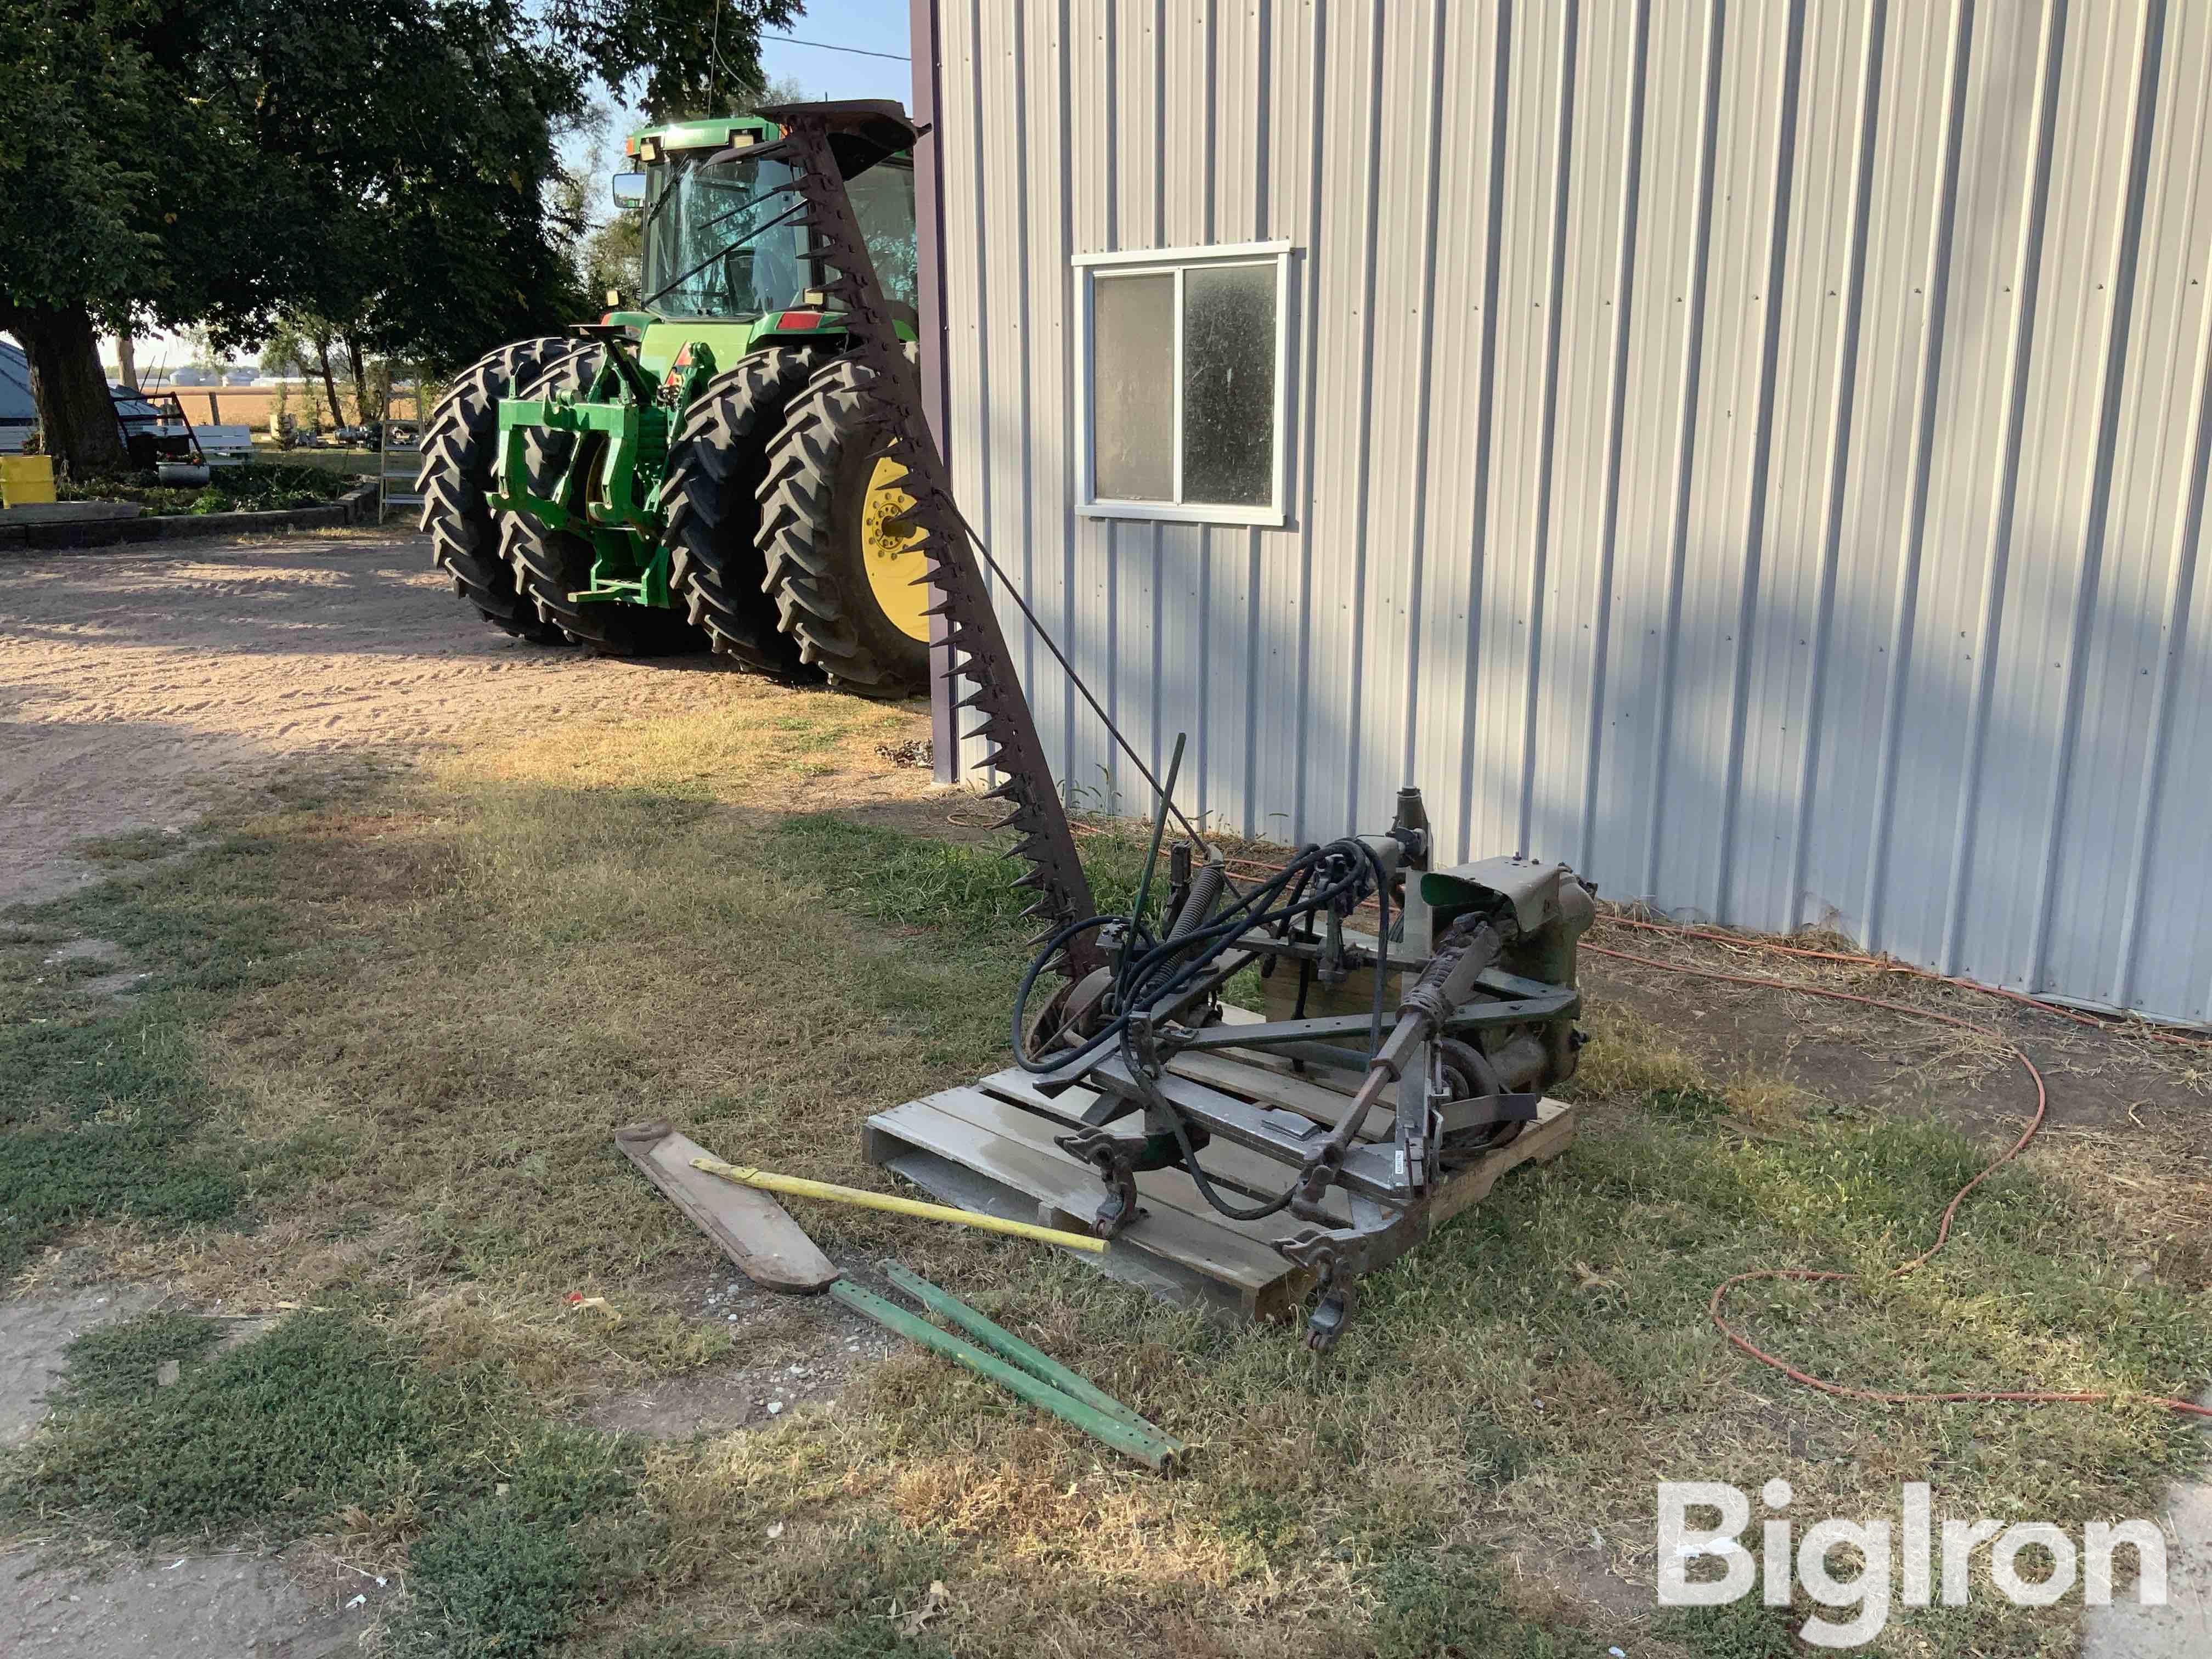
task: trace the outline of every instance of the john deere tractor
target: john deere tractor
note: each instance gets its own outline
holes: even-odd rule
[[[713,649],[761,672],[890,698],[915,693],[927,678],[926,561],[902,514],[908,507],[899,458],[853,428],[847,339],[799,222],[788,164],[746,155],[781,136],[772,120],[738,117],[658,126],[626,141],[635,167],[614,178],[617,205],[641,213],[642,283],[635,302],[562,336],[518,341],[464,371],[434,411],[423,437],[423,519],[437,562],[489,623],[525,640],[629,657]],[[902,333],[913,340],[915,234],[911,157],[853,145],[839,153],[848,191],[886,295],[908,309]]]

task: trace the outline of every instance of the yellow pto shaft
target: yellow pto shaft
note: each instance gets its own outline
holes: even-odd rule
[[[1092,1236],[1066,1231],[949,1206],[732,1164],[706,1158],[692,1158],[692,1167],[729,1182],[786,1195],[811,1198],[952,1223],[1094,1253],[1104,1253],[1107,1242]]]

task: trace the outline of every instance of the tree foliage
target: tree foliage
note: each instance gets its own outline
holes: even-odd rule
[[[105,393],[95,362],[86,370],[91,326],[205,325],[219,350],[261,339],[282,311],[337,320],[349,357],[371,350],[448,368],[507,340],[560,327],[587,307],[568,245],[585,227],[557,211],[558,137],[586,111],[594,83],[623,91],[641,76],[647,110],[699,114],[758,87],[757,29],[795,15],[796,0],[0,0],[0,320],[29,350],[50,442],[72,465],[97,460]]]
[[[763,27],[787,27],[804,11],[804,0],[688,0],[671,4],[652,0],[551,0],[544,13],[549,30],[611,88],[641,82],[636,102],[650,121],[744,112],[766,80],[759,61],[758,36]]]
[[[0,5],[0,282],[10,305],[76,301],[109,317],[125,312],[159,268],[161,239],[137,205],[155,183],[149,123],[155,84],[161,79],[129,32],[150,9],[138,0],[95,0],[90,4],[33,5],[7,0]]]

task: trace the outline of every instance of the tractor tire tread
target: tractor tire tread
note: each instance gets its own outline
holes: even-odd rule
[[[766,597],[758,542],[759,491],[787,406],[826,361],[822,350],[782,347],[750,356],[710,381],[685,413],[671,447],[671,460],[662,498],[665,535],[672,549],[671,582],[688,619],[708,635],[714,651],[755,672],[785,680],[812,681],[818,678],[803,660],[799,643],[781,632],[778,610]]]
[[[915,695],[927,682],[927,646],[886,646],[882,629],[872,641],[852,614],[854,599],[866,597],[872,611],[876,608],[865,572],[842,568],[837,475],[849,446],[885,426],[885,413],[872,387],[872,372],[854,358],[842,357],[827,362],[790,404],[759,490],[762,587],[775,604],[782,632],[797,643],[800,660],[821,671],[836,688],[872,698],[896,699]]]
[[[539,337],[504,345],[465,369],[434,408],[423,430],[416,490],[424,499],[418,526],[431,537],[433,562],[453,578],[459,596],[473,605],[487,622],[512,635],[545,645],[564,643],[564,635],[539,620],[520,593],[511,569],[501,554],[499,526],[485,495],[495,466],[496,412],[499,402],[544,373],[548,366],[578,349],[577,342],[564,337]]]

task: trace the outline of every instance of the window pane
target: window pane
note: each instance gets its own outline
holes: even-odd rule
[[[1275,270],[1273,264],[1191,270],[1185,272],[1183,499],[1188,502],[1266,506],[1272,497],[1275,350]]]
[[[782,162],[741,160],[709,165],[702,159],[708,152],[694,152],[650,169],[647,221],[652,234],[643,251],[643,283],[654,310],[681,316],[754,316],[789,305],[818,278],[803,257],[805,239],[786,227],[760,229],[789,204],[770,192],[793,175]]]
[[[917,304],[915,212],[912,160],[902,156],[885,161],[847,181],[847,194],[865,238],[878,281],[888,299],[907,305]]]
[[[1168,501],[1173,499],[1174,277],[1164,274],[1096,278],[1093,286],[1093,478],[1095,496],[1105,500]]]

